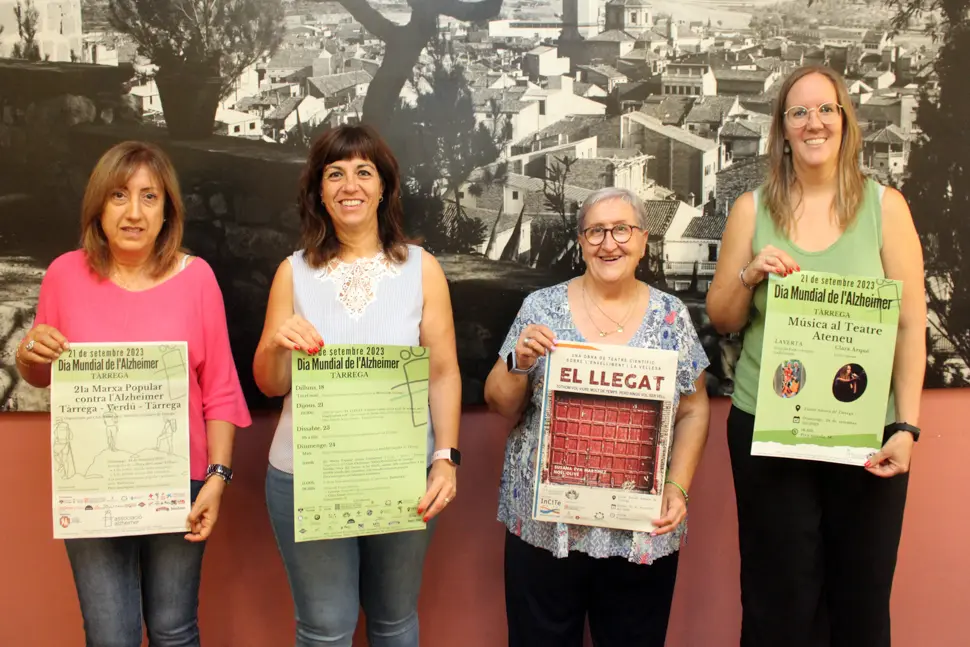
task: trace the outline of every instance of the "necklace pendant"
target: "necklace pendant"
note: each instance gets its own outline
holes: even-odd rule
[[[600,334],[599,332],[600,337],[605,337],[606,335],[606,333],[601,331]]]
[[[623,327],[621,326],[617,328],[617,332],[620,333],[624,332],[623,331]]]

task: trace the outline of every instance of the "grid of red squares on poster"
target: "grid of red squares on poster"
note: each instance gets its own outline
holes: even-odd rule
[[[658,425],[662,403],[656,401],[619,398],[561,392],[555,392],[554,397],[551,444],[552,448],[552,465],[567,468],[550,470],[549,482],[594,486],[619,487],[632,485],[639,490],[649,490],[654,477]]]

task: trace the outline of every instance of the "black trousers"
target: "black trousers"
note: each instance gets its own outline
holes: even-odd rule
[[[859,467],[820,462],[750,456],[754,417],[732,406],[727,427],[738,512],[743,615],[741,647],[889,647],[891,643],[889,605],[908,484],[908,473],[884,480]]]
[[[594,558],[582,553],[571,553],[565,558],[557,558],[547,550],[535,547],[507,531],[505,549],[505,588],[510,647],[582,647],[587,612],[591,636],[596,647],[664,647],[679,558],[677,553],[662,558],[649,565],[634,564],[620,557]]]

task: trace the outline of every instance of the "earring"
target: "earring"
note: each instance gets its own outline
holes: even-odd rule
[[[787,154],[791,153],[791,148],[789,142],[786,140],[784,144],[784,153]]]
[[[383,202],[383,196],[382,194],[379,198],[379,203],[382,202]]]

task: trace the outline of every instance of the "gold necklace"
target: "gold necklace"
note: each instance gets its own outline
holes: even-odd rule
[[[623,319],[622,323],[617,321],[611,317],[594,301],[588,295],[585,286],[585,279],[583,279],[582,286],[584,301],[584,305],[588,317],[590,321],[598,331],[601,338],[611,334],[622,333],[625,325],[636,306],[638,298],[634,299],[629,309]],[[594,320],[587,304],[587,300],[593,302],[593,304],[603,315],[617,326],[616,331],[605,331],[601,330]],[[638,289],[637,298],[639,293]]]

